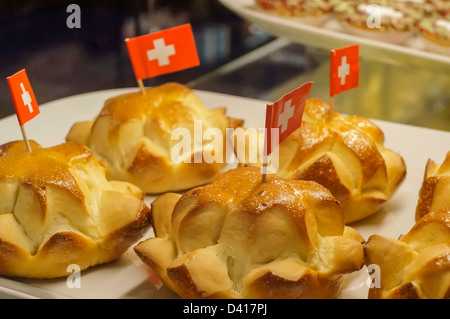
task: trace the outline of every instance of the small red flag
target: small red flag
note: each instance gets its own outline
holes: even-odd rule
[[[40,112],[35,96],[30,83],[26,74],[25,69],[24,69],[11,76],[7,78],[7,80],[15,108],[19,123],[22,126],[27,122],[37,116]]]
[[[137,80],[140,80],[197,66],[200,64],[192,29],[190,23],[179,26],[125,40],[135,75]]]
[[[310,91],[313,82],[308,82],[288,93],[272,104],[268,104],[266,107],[266,135],[264,151],[264,155],[269,155],[275,147],[301,126],[302,119],[306,101]],[[273,138],[271,128],[279,128],[279,138]]]
[[[359,84],[359,45],[358,44],[350,46],[341,49],[331,50],[330,67],[330,95],[331,97],[344,91],[357,87]]]

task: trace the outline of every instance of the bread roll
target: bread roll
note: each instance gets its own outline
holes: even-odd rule
[[[48,148],[43,147],[31,140],[32,152],[27,152],[23,141],[15,141],[0,146],[0,275],[34,278],[52,278],[71,275],[68,266],[74,264],[78,265],[80,270],[117,259],[150,228],[151,212],[142,200],[143,192],[135,186],[124,182],[107,182],[104,170],[93,157],[91,152],[83,145],[71,142]]]
[[[67,136],[67,140],[83,143],[89,147],[102,165],[106,167],[108,179],[127,181],[136,185],[146,193],[158,194],[168,191],[179,191],[207,183],[227,165],[225,148],[226,144],[226,128],[232,128],[242,125],[243,121],[226,117],[224,108],[208,109],[194,92],[183,85],[175,83],[169,83],[146,90],[145,95],[140,92],[124,94],[107,100],[102,110],[94,121],[79,122],[74,125]],[[195,152],[204,153],[206,149],[212,145],[209,141],[203,140],[203,134],[210,128],[219,130],[223,137],[215,145],[214,161],[204,160],[201,155],[199,161]],[[188,139],[187,148],[176,154],[174,159],[174,147],[181,144]],[[195,124],[198,119],[201,132],[199,136],[195,130]],[[173,136],[177,130],[189,136]],[[199,147],[193,144],[196,137],[201,142]]]
[[[406,174],[406,167],[402,157],[384,146],[384,135],[380,128],[368,119],[357,116],[349,116],[345,117],[336,112],[330,105],[319,99],[314,98],[307,100],[301,127],[280,144],[278,150],[279,157],[277,175],[289,179],[299,179],[316,181],[329,189],[335,198],[339,200],[344,210],[346,223],[350,223],[364,218],[377,212],[383,203],[390,199],[404,179]],[[239,149],[248,148],[250,144],[240,145],[245,140],[235,138],[235,149],[241,165],[259,166],[259,163],[250,162],[247,151],[244,157],[239,154]]]
[[[407,234],[398,240],[388,238],[378,235],[371,236],[365,246],[365,251],[367,256],[366,265],[378,265],[378,287],[376,283],[370,288],[368,297],[372,299],[378,298],[389,299],[450,299],[450,208],[446,207],[437,211],[429,213],[420,219],[416,223]],[[376,273],[373,278],[377,278]]]
[[[419,197],[415,214],[416,221],[418,220],[431,211],[435,211],[443,207],[450,206],[450,150],[444,160],[440,165],[430,159],[427,161],[423,182],[419,192]]]
[[[260,169],[252,167],[245,167],[230,170],[217,176],[212,183],[189,191],[182,196],[174,193],[166,193],[152,202],[154,237],[140,243],[134,249],[143,262],[155,270],[166,285],[183,298],[333,298],[338,294],[344,274],[360,269],[363,261],[363,238],[352,228],[345,226],[343,211],[337,200],[323,186],[311,181],[286,180],[274,175],[269,176],[266,183],[262,183]]]

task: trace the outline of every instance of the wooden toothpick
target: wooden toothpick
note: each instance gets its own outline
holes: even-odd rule
[[[138,82],[139,87],[142,94],[144,95],[146,94],[144,85],[142,79],[140,79],[136,82]]]
[[[32,151],[31,148],[25,129],[23,125],[20,125],[21,130],[23,138],[26,148],[27,151],[30,152]]]
[[[334,108],[334,96],[330,96],[330,105],[333,110]]]
[[[267,156],[264,156],[264,159],[262,165],[261,171],[262,175],[262,179],[261,182],[264,183],[266,182],[267,178],[267,166],[268,168],[267,163],[268,159]]]

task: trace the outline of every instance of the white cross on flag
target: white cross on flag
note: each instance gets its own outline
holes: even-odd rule
[[[190,23],[179,26],[125,40],[135,75],[137,80],[140,80],[178,71],[200,65],[192,29]]]
[[[265,155],[269,155],[275,147],[301,126],[304,108],[313,82],[307,82],[284,96],[272,104],[268,104],[266,107],[266,135],[264,153]],[[278,136],[280,138],[273,138],[272,133],[273,128],[280,130]]]
[[[25,69],[22,70],[11,76],[7,78],[8,84],[15,108],[19,123],[22,126],[27,122],[33,118],[40,113],[40,111],[34,94],[30,83],[26,74]]]
[[[330,66],[330,95],[331,97],[344,91],[357,87],[359,84],[359,47],[357,44],[345,48],[333,50],[331,51]]]

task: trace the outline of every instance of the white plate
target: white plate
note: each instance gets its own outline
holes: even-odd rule
[[[305,24],[300,22],[294,18],[282,17],[267,13],[257,9],[253,0],[218,0],[225,6],[243,18],[256,24],[266,31],[276,36],[288,38],[289,40],[303,44],[328,50],[335,49],[358,43],[360,48],[360,56],[376,61],[398,65],[413,66],[430,69],[439,72],[450,72],[450,56],[446,56],[435,53],[425,51],[425,43],[420,37],[414,36],[407,40],[404,45],[399,45],[370,39],[345,33],[343,29],[336,19],[332,18],[328,20],[319,27]]]
[[[394,238],[407,232],[414,223],[414,216],[418,193],[422,180],[426,161],[430,158],[441,163],[450,147],[450,132],[440,131],[374,120],[385,133],[386,140],[385,145],[403,156],[407,166],[407,177],[393,198],[376,214],[352,225],[366,238],[375,233]],[[131,248],[122,258],[115,262],[91,268],[81,273],[81,288],[68,288],[66,279],[40,280],[20,279],[0,277],[0,295],[21,298],[178,298],[164,286],[158,289],[149,281],[145,267]],[[73,122],[92,119],[97,115],[106,99],[123,93],[137,90],[137,88],[127,88],[102,91],[78,95],[54,101],[40,106],[41,114],[25,125],[28,138],[33,139],[45,147],[52,146],[63,142]],[[229,116],[243,118],[247,127],[264,128],[265,108],[266,102],[257,100],[203,91],[195,91],[209,108],[226,106]],[[348,276],[339,298],[367,298],[367,270],[362,270]],[[0,144],[22,139],[16,116],[10,116],[0,120]],[[154,197],[148,196],[145,201],[150,204]],[[152,236],[151,232],[146,236]]]

